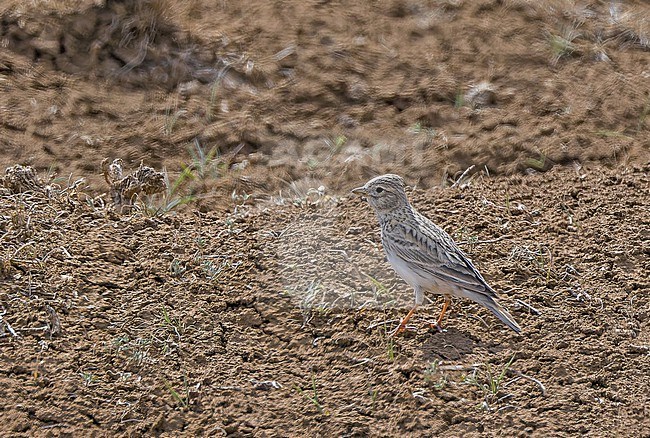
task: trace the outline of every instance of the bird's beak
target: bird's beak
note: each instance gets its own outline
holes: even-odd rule
[[[359,187],[351,190],[351,193],[353,193],[357,195],[365,195],[367,194],[367,190],[363,187]]]

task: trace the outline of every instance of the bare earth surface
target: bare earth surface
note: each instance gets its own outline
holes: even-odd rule
[[[39,173],[32,185],[16,184],[15,167],[0,180],[0,429],[1,436],[303,436],[577,436],[648,436],[650,419],[650,7],[644,2],[408,1],[138,2],[68,0],[43,3],[4,1],[0,9],[0,166],[30,165]],[[467,301],[455,301],[442,334],[428,327],[439,311],[438,297],[416,314],[411,331],[395,339],[388,336],[412,301],[412,293],[384,261],[377,224],[370,207],[347,192],[384,171],[401,174],[413,188],[408,193],[416,207],[450,233],[475,262],[524,330],[520,336],[510,331],[484,309]],[[120,213],[102,170],[102,159],[123,159],[125,176],[143,164],[165,172],[166,192],[138,198],[135,208]]]

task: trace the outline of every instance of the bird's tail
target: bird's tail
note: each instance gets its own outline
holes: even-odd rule
[[[483,294],[472,294],[471,299],[476,302],[482,305],[488,309],[510,328],[517,333],[521,333],[521,328],[518,324],[506,309],[502,307],[498,301],[494,298],[490,296]]]

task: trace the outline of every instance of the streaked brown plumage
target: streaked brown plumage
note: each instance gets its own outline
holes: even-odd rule
[[[406,196],[403,179],[397,175],[387,174],[372,179],[363,186],[353,190],[353,192],[363,194],[376,213],[381,229],[381,238],[387,258],[395,270],[415,291],[415,305],[393,333],[398,333],[404,330],[407,323],[419,305],[423,303],[425,291],[445,295],[445,303],[436,324],[439,328],[444,315],[451,302],[451,296],[467,298],[484,306],[515,332],[519,333],[521,328],[509,313],[499,304],[496,292],[490,287],[471,261],[455,243],[449,234],[422,215],[410,204]]]

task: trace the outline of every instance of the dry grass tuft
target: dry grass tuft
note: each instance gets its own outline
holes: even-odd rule
[[[0,178],[0,185],[8,189],[14,194],[21,193],[28,191],[39,191],[43,189],[44,185],[38,176],[36,170],[30,166],[15,165],[6,169],[5,176]]]
[[[123,163],[121,159],[115,159],[110,165],[108,159],[104,159],[101,165],[105,180],[109,184],[110,188],[109,193],[115,207],[119,213],[127,213],[132,211],[135,202],[140,194],[151,195],[164,192],[168,189],[163,173],[155,171],[153,168],[142,165],[133,173],[124,177],[123,174]]]

